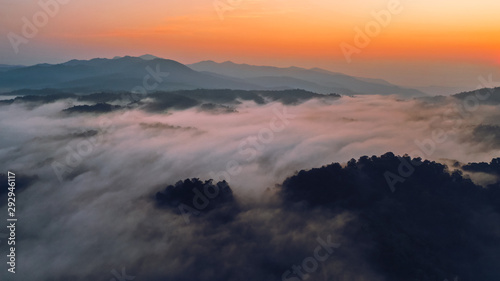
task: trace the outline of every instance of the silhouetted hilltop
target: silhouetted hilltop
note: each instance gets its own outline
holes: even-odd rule
[[[460,100],[464,100],[470,99],[469,106],[474,106],[475,103],[482,104],[488,104],[495,105],[500,104],[500,87],[496,88],[484,88],[473,91],[467,92],[463,92],[452,96]]]
[[[337,163],[320,168],[300,172],[284,181],[281,192],[286,205],[297,211],[318,208],[335,213],[350,211],[360,216],[356,224],[359,228],[353,227],[351,235],[356,238],[359,244],[373,243],[374,247],[369,251],[368,260],[389,280],[445,280],[444,272],[453,272],[463,280],[498,280],[500,272],[494,261],[500,249],[500,235],[492,229],[498,229],[498,221],[488,219],[499,216],[500,190],[498,183],[486,189],[463,177],[460,171],[449,171],[447,167],[439,163],[406,157],[399,158],[390,152],[380,157],[362,157],[357,161],[353,159],[344,167]],[[392,194],[384,175],[388,170],[397,173],[398,168],[402,161],[413,164],[415,172],[398,185]],[[469,170],[479,170],[487,172],[498,172],[498,158],[490,163],[470,164],[463,168]]]
[[[259,204],[246,206],[241,212],[229,207],[236,203],[226,183],[217,183],[218,190],[228,190],[210,198],[207,194],[214,194],[215,186],[211,181],[203,182],[197,179],[181,181],[155,196],[158,204],[189,218],[201,218],[215,210],[218,217],[231,217],[227,220],[191,220],[198,232],[206,234],[196,239],[200,254],[219,248],[222,255],[210,255],[214,264],[222,264],[211,280],[243,278],[242,272],[237,270],[240,261],[254,269],[244,275],[253,280],[279,280],[284,276],[296,279],[300,271],[288,271],[291,266],[308,256],[306,249],[314,250],[316,238],[331,232],[333,239],[329,242],[340,242],[329,259],[321,264],[320,270],[335,281],[346,274],[364,276],[370,280],[385,280],[389,281],[412,280],[441,281],[459,276],[460,280],[499,280],[500,274],[497,261],[500,250],[500,239],[498,221],[500,214],[500,183],[482,188],[466,178],[458,171],[450,171],[446,165],[409,156],[397,157],[392,152],[379,156],[364,156],[357,160],[352,159],[345,166],[335,163],[319,168],[301,171],[287,179],[277,189],[281,202],[276,205]],[[391,191],[384,175],[388,171],[396,173],[402,163],[411,163],[415,172],[397,185],[395,192]],[[489,171],[497,168],[498,158],[489,163],[470,163],[463,168]],[[194,271],[186,274],[186,278],[195,278],[198,272],[205,272],[210,265],[203,262],[196,263]],[[269,266],[262,266],[262,261],[270,262]],[[181,210],[181,203],[189,207]],[[200,262],[203,255],[194,258]],[[323,273],[313,275],[319,278]],[[200,207],[204,203],[206,209]]]

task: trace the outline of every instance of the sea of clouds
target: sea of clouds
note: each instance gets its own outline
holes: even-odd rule
[[[14,170],[18,176],[32,179],[17,193],[18,272],[15,277],[2,273],[9,280],[120,280],[112,274],[127,268],[127,274],[141,280],[224,280],[237,280],[243,276],[272,279],[263,268],[302,262],[292,257],[308,257],[316,249],[316,236],[330,236],[346,250],[353,242],[341,233],[347,221],[355,219],[356,215],[348,212],[338,214],[333,218],[319,211],[308,219],[288,216],[278,203],[274,191],[276,186],[300,170],[323,166],[334,162],[345,163],[353,158],[383,154],[390,151],[397,155],[409,155],[448,164],[489,161],[500,154],[500,112],[497,105],[482,105],[472,108],[453,98],[432,102],[420,100],[401,100],[391,96],[357,96],[331,100],[313,99],[292,106],[273,102],[260,105],[247,101],[235,106],[232,112],[218,112],[203,110],[198,107],[154,113],[138,108],[101,114],[72,114],[61,112],[74,102],[67,100],[41,104],[16,103],[0,106],[0,173]],[[226,180],[243,209],[235,226],[242,235],[231,238],[235,230],[213,229],[210,222],[186,223],[181,217],[157,207],[154,195],[169,185],[187,178]],[[316,275],[314,280],[326,280],[329,273],[342,272],[343,280],[385,280],[364,263],[361,253],[351,247],[351,251],[344,250],[342,259],[332,260],[329,267]],[[476,183],[497,181],[492,175],[474,174]],[[270,239],[275,247],[267,250],[254,244]],[[281,254],[284,259],[277,265],[272,263],[272,253]],[[0,213],[6,214],[6,205],[1,202]],[[241,256],[259,257],[259,262]],[[302,232],[293,232],[300,225]],[[3,240],[0,249],[7,249]]]

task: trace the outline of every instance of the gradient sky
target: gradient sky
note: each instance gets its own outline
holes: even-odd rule
[[[17,0],[0,0],[0,31],[3,38],[0,42],[0,64],[12,64],[59,63],[75,58],[84,59],[149,53],[184,63],[192,63],[203,60],[226,61],[263,65],[317,67],[353,75],[386,79],[391,82],[411,86],[437,85],[475,88],[478,83],[478,76],[493,75],[493,81],[500,81],[500,0],[444,0],[440,1],[422,0],[401,0],[403,11],[399,14],[393,15],[389,25],[383,28],[359,54],[353,54],[351,64],[346,61],[339,46],[343,42],[354,45],[355,27],[364,28],[372,19],[371,12],[385,9],[391,0],[354,0],[350,1],[326,0],[220,0],[225,4],[235,2],[234,10],[224,12],[224,20],[219,17],[214,7],[214,0],[151,0],[147,1],[119,0],[70,0],[58,10],[28,43],[20,45],[18,55],[14,51],[7,36],[11,31],[22,36],[23,16],[32,21],[33,15],[42,10],[37,1]]]

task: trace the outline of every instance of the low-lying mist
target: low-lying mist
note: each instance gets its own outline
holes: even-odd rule
[[[154,95],[131,106],[120,105],[95,111],[85,107],[66,111],[75,106],[95,106],[99,104],[68,97],[46,101],[17,101],[0,105],[0,174],[12,170],[19,176],[18,203],[18,278],[25,280],[111,280],[125,268],[128,275],[141,280],[282,280],[306,280],[305,276],[295,273],[292,267],[314,254],[316,247],[331,240],[337,247],[325,249],[330,258],[319,263],[319,269],[308,272],[311,280],[392,280],[402,272],[387,275],[385,269],[375,266],[371,254],[375,242],[370,237],[351,237],[352,233],[361,234],[366,221],[364,210],[378,209],[335,208],[321,204],[313,208],[288,197],[282,194],[283,182],[300,171],[335,163],[346,167],[351,159],[392,152],[396,155],[407,155],[449,165],[439,173],[449,175],[458,168],[461,178],[475,191],[498,182],[498,173],[462,165],[472,162],[489,162],[500,155],[500,118],[498,105],[471,105],[450,97],[433,102],[420,100],[399,100],[391,96],[367,96],[326,98],[316,97],[290,102],[271,98],[258,102],[240,97],[237,102],[192,104],[181,108],[164,104]],[[217,183],[225,181],[237,202],[237,207],[223,208],[212,214],[190,212],[189,218],[158,203],[158,196],[166,187],[191,178]],[[432,271],[433,276],[416,272],[408,272],[408,278],[417,276],[426,280],[452,279],[458,272]],[[406,180],[397,182],[396,193],[420,173],[400,173],[397,163],[389,172]],[[489,222],[498,219],[497,211],[486,212],[482,219]],[[491,227],[491,236],[500,237],[499,229],[485,222],[481,227]],[[448,264],[424,267],[444,269],[456,268]],[[387,183],[385,192],[392,195],[391,184]],[[7,213],[3,199],[0,212]],[[229,216],[220,215],[221,210],[233,213]],[[499,277],[498,272],[491,272],[490,276]],[[412,240],[412,248],[420,244]],[[474,254],[468,247],[466,254]]]

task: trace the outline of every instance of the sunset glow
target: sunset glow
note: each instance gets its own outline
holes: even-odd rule
[[[369,46],[352,56],[354,63],[365,65],[374,60],[379,61],[382,65],[392,60],[418,61],[421,68],[428,64],[459,62],[476,65],[485,71],[491,72],[495,70],[499,60],[500,40],[500,18],[496,15],[500,8],[500,2],[492,0],[474,1],[403,1],[389,0],[340,2],[336,1],[265,1],[251,0],[229,1],[196,0],[187,2],[154,0],[147,3],[136,1],[92,1],[70,1],[66,4],[60,4],[57,14],[49,18],[48,23],[39,29],[36,37],[19,46],[23,56],[16,56],[8,40],[3,40],[0,59],[7,63],[30,64],[44,62],[61,62],[73,58],[112,57],[116,55],[141,55],[147,53],[188,63],[209,59],[217,61],[233,61],[242,63],[271,64],[282,66],[294,65],[308,67],[317,66],[336,71],[362,75],[374,76],[348,64],[340,47],[342,43],[354,44],[355,28],[363,30],[375,19],[373,13],[382,12],[395,3],[400,6],[401,13],[391,15],[389,22],[370,41]],[[23,16],[33,22],[33,16],[44,9],[35,2],[14,2],[2,0],[9,10],[8,16],[2,18],[2,33],[6,36],[10,31],[21,35],[23,27]],[[400,67],[382,75],[387,77],[402,70]]]

